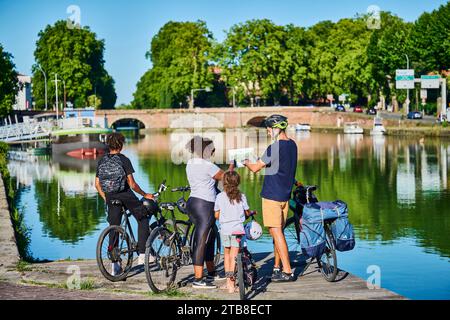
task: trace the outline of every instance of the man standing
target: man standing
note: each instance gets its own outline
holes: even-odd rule
[[[272,277],[272,281],[277,282],[284,282],[295,281],[290,264],[288,248],[283,230],[286,223],[289,207],[289,200],[291,196],[292,187],[295,183],[295,179],[297,160],[297,144],[286,135],[286,130],[288,126],[288,119],[281,115],[272,115],[265,120],[265,125],[274,142],[269,146],[262,157],[255,163],[250,163],[247,159],[243,164],[255,174],[265,167],[265,173],[263,186],[261,194],[262,200],[262,209],[264,225],[268,228],[271,235],[274,241],[274,267]]]

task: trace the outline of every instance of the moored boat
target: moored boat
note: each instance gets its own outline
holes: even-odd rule
[[[383,127],[382,119],[380,118],[375,118],[374,121],[373,129],[372,129],[370,134],[373,135],[384,135],[386,132],[386,130],[384,126]]]
[[[363,134],[364,132],[364,130],[359,126],[357,122],[349,122],[344,124],[344,133],[347,134]]]
[[[298,131],[311,131],[311,127],[310,124],[296,124],[295,128],[297,132]]]
[[[105,153],[106,149],[105,140],[106,134],[113,131],[107,127],[105,119],[95,116],[95,111],[92,107],[86,109],[65,109],[63,118],[58,121],[58,125],[56,129],[52,130],[51,136],[52,142],[52,155],[59,155],[63,154],[80,159],[92,159]]]

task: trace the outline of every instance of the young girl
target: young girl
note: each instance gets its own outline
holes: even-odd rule
[[[215,203],[215,216],[219,221],[221,229],[220,233],[224,250],[224,260],[225,272],[227,279],[227,288],[229,293],[235,293],[235,281],[234,276],[235,264],[235,260],[239,250],[239,244],[234,233],[245,233],[244,227],[243,223],[250,214],[249,208],[246,197],[239,189],[240,177],[238,173],[234,171],[226,171],[223,177],[223,182],[224,192],[218,194]]]

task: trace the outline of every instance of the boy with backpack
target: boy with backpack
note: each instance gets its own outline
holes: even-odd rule
[[[97,167],[95,185],[97,190],[107,205],[108,213],[108,221],[110,225],[120,225],[122,216],[122,206],[129,210],[137,220],[138,224],[138,248],[139,254],[138,265],[143,264],[145,260],[145,246],[149,233],[149,211],[136,196],[133,191],[152,201],[154,195],[144,192],[136,182],[133,177],[134,169],[129,159],[121,153],[125,140],[124,136],[119,133],[113,133],[108,135],[106,141],[109,151],[98,163]],[[112,265],[112,274],[119,273],[120,265]],[[114,200],[119,200],[122,205],[114,204]]]

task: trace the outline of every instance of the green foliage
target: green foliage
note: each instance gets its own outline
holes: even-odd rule
[[[389,84],[394,85],[395,81],[395,69],[406,68],[406,59],[405,54],[409,53],[409,40],[412,24],[404,22],[403,20],[396,16],[386,12],[381,12],[381,28],[373,30],[367,49],[368,58],[372,65],[371,71],[373,79],[376,83],[378,88],[387,96],[390,92],[390,88]]]
[[[116,100],[116,95],[114,87],[114,81],[104,68],[104,40],[96,40],[96,34],[90,31],[89,27],[79,28],[68,28],[66,21],[58,21],[52,26],[48,25],[45,29],[39,32],[34,54],[36,63],[33,67],[33,94],[35,98],[37,108],[42,108],[45,104],[44,97],[44,76],[37,66],[40,65],[47,75],[48,97],[49,105],[55,100],[55,86],[54,77],[57,72],[59,80],[65,80],[67,100],[74,102],[76,107],[85,107],[89,96],[96,94],[101,97],[101,109],[109,109],[114,107]],[[63,93],[63,82],[59,81],[58,88],[59,101],[62,101]]]
[[[184,104],[192,89],[213,87],[213,75],[211,71],[209,60],[213,45],[213,37],[203,21],[195,22],[169,22],[163,26],[151,42],[151,49],[145,56],[151,60],[153,67],[145,73],[138,83],[132,105],[137,109],[150,108],[163,108],[178,107],[180,103]]]
[[[133,103],[133,108],[163,108],[178,107],[180,102],[184,105],[190,89],[208,86],[214,87],[215,98],[207,100],[203,93],[199,94],[198,102],[207,105],[230,105],[230,86],[237,88],[238,105],[250,104],[258,97],[268,104],[298,104],[309,101],[323,101],[327,94],[339,95],[345,93],[349,94],[352,102],[372,106],[376,105],[381,94],[390,100],[395,96],[398,102],[403,103],[406,98],[405,90],[395,90],[395,69],[406,68],[406,54],[411,59],[410,67],[415,68],[417,75],[450,69],[450,2],[433,12],[422,14],[415,23],[410,23],[388,12],[381,12],[381,29],[369,29],[367,25],[367,15],[359,15],[353,18],[342,19],[337,22],[322,21],[307,29],[292,25],[280,26],[266,19],[248,21],[234,25],[227,31],[224,43],[213,43],[211,34],[203,22],[185,23],[170,22],[164,26],[152,41],[151,49],[146,55],[152,59],[153,67],[143,75],[137,86]],[[220,76],[214,78],[210,65],[219,66]]]
[[[24,213],[19,211],[14,204],[15,194],[9,171],[7,167],[7,154],[10,147],[5,143],[0,141],[0,171],[1,177],[3,181],[8,202],[11,220],[14,229],[15,237],[20,256],[23,261],[30,262],[35,261],[29,251],[30,235],[30,231],[27,227],[24,222]]]
[[[440,6],[440,8],[430,13],[423,13],[416,22],[412,30],[410,47],[416,62],[414,64],[418,71],[422,73],[437,70],[446,70],[450,68],[450,1],[447,4]]]
[[[15,97],[19,89],[17,75],[14,64],[12,60],[13,56],[4,50],[2,45],[0,43],[0,117],[6,116],[12,109],[12,107],[15,102]]]

